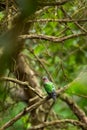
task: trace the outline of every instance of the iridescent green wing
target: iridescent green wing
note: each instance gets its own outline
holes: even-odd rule
[[[46,92],[50,93],[54,91],[52,90],[55,90],[55,88],[52,82],[46,82],[44,85]]]

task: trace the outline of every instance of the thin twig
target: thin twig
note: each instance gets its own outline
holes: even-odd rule
[[[61,2],[43,2],[39,3],[39,6],[58,6],[63,5],[68,2],[70,1],[68,0],[64,0]]]
[[[73,100],[68,96],[64,94],[64,95],[60,97],[63,101],[65,101],[70,108],[73,112],[78,118],[79,120],[87,125],[87,117],[85,113]]]
[[[23,111],[18,114],[13,118],[6,123],[0,128],[3,130],[4,130],[9,127],[11,126],[18,120],[23,116],[35,109],[38,108],[38,107],[46,102],[48,102],[46,101],[50,99],[50,97],[48,96],[46,97],[38,102],[37,102],[34,104],[30,106],[25,108]],[[68,85],[63,88],[60,88],[60,89],[56,91],[57,95],[58,98],[62,93],[66,92],[65,91],[69,86]]]
[[[74,38],[81,36],[86,36],[87,34],[87,33],[79,33],[77,34],[72,34],[68,36],[62,37],[61,38],[59,37],[60,38],[53,36],[41,35],[42,34],[38,35],[36,34],[26,35],[22,35],[18,37],[21,39],[36,39],[45,40],[53,42],[58,43],[65,41],[69,39]]]
[[[73,125],[81,127],[81,126],[85,128],[87,128],[87,126],[85,126],[85,124],[77,120],[67,119],[63,119],[65,120],[57,120],[49,122],[45,122],[39,125],[35,126],[32,127],[27,130],[36,130],[49,126],[55,125],[59,125],[61,129],[61,124],[68,123],[69,123]]]
[[[50,98],[48,95],[47,97],[32,105],[28,107],[27,107],[21,112],[12,119],[3,125],[1,128],[3,130],[11,126],[18,120],[23,116],[27,114],[29,112],[30,112],[40,106],[40,105],[46,103],[44,102],[48,102],[46,101],[50,99]],[[77,103],[75,103],[71,100],[70,99],[70,98],[63,96],[60,98],[65,101],[66,103],[67,101],[67,103],[73,111],[78,118],[84,123],[86,124],[87,122],[86,123],[86,118],[85,113],[75,104]],[[60,89],[56,91],[57,95],[57,97],[61,96],[61,94],[65,92],[70,86],[71,85],[66,85],[65,87],[61,88]],[[83,125],[82,128],[84,128]],[[84,130],[86,130],[85,128]]]
[[[50,112],[53,107],[55,103],[55,101],[53,102],[52,103],[49,109],[49,110],[46,115],[45,118],[44,122],[45,120],[46,122],[48,117],[50,113]]]
[[[57,22],[62,23],[75,22],[87,22],[87,19],[71,19],[68,18],[64,19],[40,19],[28,20],[28,22],[42,22],[40,23],[45,22],[47,23],[48,22]]]
[[[47,98],[47,96],[45,99],[41,100],[38,102],[37,102],[34,104],[26,108],[24,108],[24,110],[18,114],[13,118],[6,123],[0,128],[1,130],[5,130],[7,128],[11,126],[18,120],[23,116],[27,114],[29,112],[30,112],[35,109],[39,106],[45,102],[46,102]]]
[[[65,56],[67,57],[63,58],[63,62],[64,61],[67,59],[72,55],[73,55],[77,52],[83,49],[87,46],[87,43],[86,43],[84,44],[82,45],[84,46],[81,46],[78,48],[72,51],[67,55]]]
[[[80,94],[72,93],[73,94],[80,97],[85,98],[87,99],[87,96],[85,95]]]
[[[52,82],[54,82],[52,77],[47,69],[44,64],[37,55],[36,56],[33,49],[28,49],[34,56],[41,65],[46,72]]]
[[[0,80],[4,81],[2,80],[7,81],[11,81],[12,82],[20,85],[25,86],[31,90],[37,95],[41,98],[43,98],[43,96],[38,93],[35,89],[30,86],[29,86],[28,82],[24,82],[13,78],[7,77],[0,77]]]
[[[78,28],[79,26],[79,30],[80,29],[86,33],[87,33],[87,30],[84,28],[78,23],[80,21],[74,21],[74,23]],[[68,15],[68,18],[72,20],[72,17],[68,14],[67,13],[64,9],[65,8],[61,7],[62,11],[64,12],[67,17]]]

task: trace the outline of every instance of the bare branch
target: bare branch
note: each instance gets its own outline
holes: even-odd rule
[[[84,111],[74,102],[71,98],[66,95],[62,95],[64,96],[61,96],[61,99],[66,102],[75,115],[77,116],[79,120],[87,125],[87,117]]]
[[[61,2],[42,2],[38,4],[41,6],[58,6],[63,5],[68,2],[70,1],[68,0],[64,0]]]
[[[46,97],[38,102],[37,102],[34,104],[26,108],[12,119],[6,123],[0,128],[3,129],[3,130],[11,126],[18,120],[23,116],[25,115],[29,112],[30,112],[35,109],[39,107],[40,105],[45,103],[45,101],[46,103],[48,99],[49,101],[50,97],[48,96]],[[62,93],[66,92],[65,91],[69,86],[68,85],[63,88],[59,88],[61,89],[57,90],[57,93],[56,91],[58,98]]]
[[[55,125],[59,125],[59,127],[60,127],[62,123],[69,123],[76,126],[87,128],[87,126],[84,125],[86,124],[79,122],[81,121],[69,119],[65,119],[63,120],[57,120],[49,122],[45,122],[39,125],[29,128],[29,130],[36,130],[49,126]]]
[[[51,105],[47,113],[46,112],[45,120],[43,121],[47,121],[47,119],[51,111],[51,110],[53,107],[55,103],[55,100]]]
[[[10,81],[17,84],[28,87],[30,89],[37,95],[41,98],[43,98],[43,96],[38,93],[35,89],[30,86],[29,86],[28,82],[24,82],[13,78],[5,77],[0,77],[0,80],[9,81]]]
[[[87,19],[72,19],[66,18],[68,19],[37,19],[27,21],[29,22],[57,22],[61,23],[74,22],[80,22],[78,23],[83,22],[87,22]]]
[[[72,93],[75,95],[80,97],[85,98],[87,99],[87,96],[85,95],[78,94]]]
[[[33,49],[29,49],[29,50],[34,56],[41,65],[46,72],[52,82],[53,80],[53,79],[49,72],[42,61],[40,59],[37,55],[36,56]]]
[[[65,60],[70,57],[70,56],[75,54],[75,53],[84,49],[87,45],[87,43],[85,44],[84,44],[76,49],[72,51],[64,58],[62,59]]]
[[[17,115],[12,119],[10,120],[1,127],[0,129],[4,130],[5,129],[11,126],[18,120],[23,116],[27,114],[29,112],[30,112],[38,107],[42,104],[46,102],[49,98],[48,97],[44,98],[45,99],[38,101],[40,102],[37,102],[34,104],[26,108],[24,108],[24,110]]]
[[[79,119],[84,123],[87,124],[87,118],[84,112],[78,107],[76,103],[73,102],[75,101],[70,100],[70,98],[66,96],[63,95],[62,97],[61,94],[62,94],[71,86],[69,85],[64,86],[66,87],[60,88],[60,89],[56,91],[57,95],[57,97],[61,96],[61,99],[66,102],[67,102],[67,103],[70,107],[74,113],[78,118]],[[3,129],[3,130],[11,126],[12,125],[23,116],[27,114],[29,112],[30,112],[35,109],[39,107],[40,105],[46,103],[44,102],[48,102],[46,101],[50,99],[50,97],[48,96],[46,97],[38,102],[37,102],[34,104],[26,108],[12,119],[2,126],[1,129]],[[84,128],[83,125],[82,128]],[[84,130],[86,130],[85,128]]]
[[[81,36],[86,36],[87,34],[87,33],[79,33],[77,34],[72,34],[68,36],[62,37],[60,38],[59,36],[59,38],[54,36],[40,35],[33,34],[29,35],[23,35],[19,36],[19,38],[24,39],[36,39],[45,40],[57,43],[62,42],[69,39],[74,38]]]
[[[80,29],[86,33],[87,33],[87,30],[84,28],[78,23],[80,21],[74,21],[75,25]],[[64,9],[65,8],[61,7],[62,10],[66,16],[68,16],[69,19],[72,19],[72,17],[68,14],[67,13]]]

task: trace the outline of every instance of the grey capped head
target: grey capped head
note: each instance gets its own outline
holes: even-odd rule
[[[47,76],[43,76],[42,79],[44,81],[48,80]]]

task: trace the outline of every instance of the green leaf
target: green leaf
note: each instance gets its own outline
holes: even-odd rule
[[[87,72],[81,72],[79,76],[73,81],[69,84],[69,87],[67,91],[66,92],[72,95],[75,94],[87,95]]]
[[[4,13],[2,12],[0,12],[0,22],[4,17]]]

